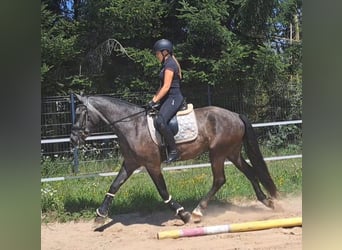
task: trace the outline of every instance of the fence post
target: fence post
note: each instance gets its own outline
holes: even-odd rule
[[[78,173],[79,169],[78,168],[79,164],[78,155],[78,147],[75,147],[73,152],[74,156],[73,161],[73,171],[74,173]],[[75,102],[73,93],[70,94],[71,106],[71,111],[72,125],[74,125],[75,121]]]

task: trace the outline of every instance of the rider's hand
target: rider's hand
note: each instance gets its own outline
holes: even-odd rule
[[[155,109],[157,109],[159,105],[159,103],[157,103],[152,100],[153,101],[148,102],[147,107],[148,110]]]

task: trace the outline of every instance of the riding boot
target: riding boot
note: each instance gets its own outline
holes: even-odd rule
[[[168,157],[166,161],[164,162],[169,163],[170,163],[175,161],[179,159],[180,155],[179,151],[177,149],[174,137],[170,129],[169,128],[165,128],[161,131],[164,138],[165,142],[168,147]]]
[[[180,158],[180,154],[178,150],[176,149],[171,149],[170,151],[169,149],[168,158],[165,162],[166,163],[170,163],[176,161]]]

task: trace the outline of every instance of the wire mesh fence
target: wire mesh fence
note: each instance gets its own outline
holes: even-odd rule
[[[71,96],[49,97],[43,98],[41,102],[41,175],[47,177],[72,174],[74,170],[75,161],[75,155],[68,139],[71,133],[72,121],[72,100]],[[197,89],[195,95],[192,89],[183,91],[183,92],[189,102],[193,103],[195,108],[209,105],[209,104],[223,107],[238,113],[248,114],[253,123],[258,122],[262,122],[283,121],[291,119],[300,119],[300,113],[288,115],[293,107],[286,97],[291,95],[290,91],[284,92],[284,98],[275,101],[268,106],[266,112],[261,112],[265,103],[258,103],[258,98],[254,98],[252,103],[250,103],[250,98],[244,98],[248,93],[233,96],[224,94],[222,88],[208,88]],[[95,140],[88,140],[84,146],[78,151],[78,155],[77,164],[81,167],[77,170],[80,173],[91,173],[113,171],[119,167],[122,161],[118,144],[115,138],[112,137]],[[302,138],[301,123],[294,124],[268,126],[255,128],[260,145],[265,156],[275,156],[281,151],[287,154],[294,154],[301,153]],[[125,95],[121,94],[106,94],[108,95],[134,103],[138,105],[142,105],[152,98],[153,93],[133,93]],[[108,126],[101,126],[93,135],[114,135]],[[206,157],[205,155],[199,158],[197,162],[201,162],[205,161]]]

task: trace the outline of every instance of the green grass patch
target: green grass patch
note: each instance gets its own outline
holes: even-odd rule
[[[96,177],[92,178],[43,183],[41,185],[41,206],[44,217],[43,222],[57,221],[62,222],[73,220],[85,219],[92,219],[95,215],[95,211],[100,205],[114,178],[114,177]],[[110,209],[110,214],[116,214],[134,212],[144,212],[149,213],[155,211],[168,210],[168,207],[164,204],[148,174],[144,172],[132,176],[121,188],[117,194]],[[210,168],[202,168],[200,169],[195,169],[168,171],[164,171],[164,177],[170,193],[173,197],[177,201],[190,211],[196,206],[201,198],[208,192],[212,185],[212,176]],[[291,194],[300,194],[302,190],[302,159],[292,159],[294,160],[273,161],[267,163],[271,174],[282,197]],[[256,199],[255,193],[248,179],[236,168],[232,165],[228,165],[225,169],[226,178],[227,182],[215,196],[215,201],[226,202],[237,199]]]

